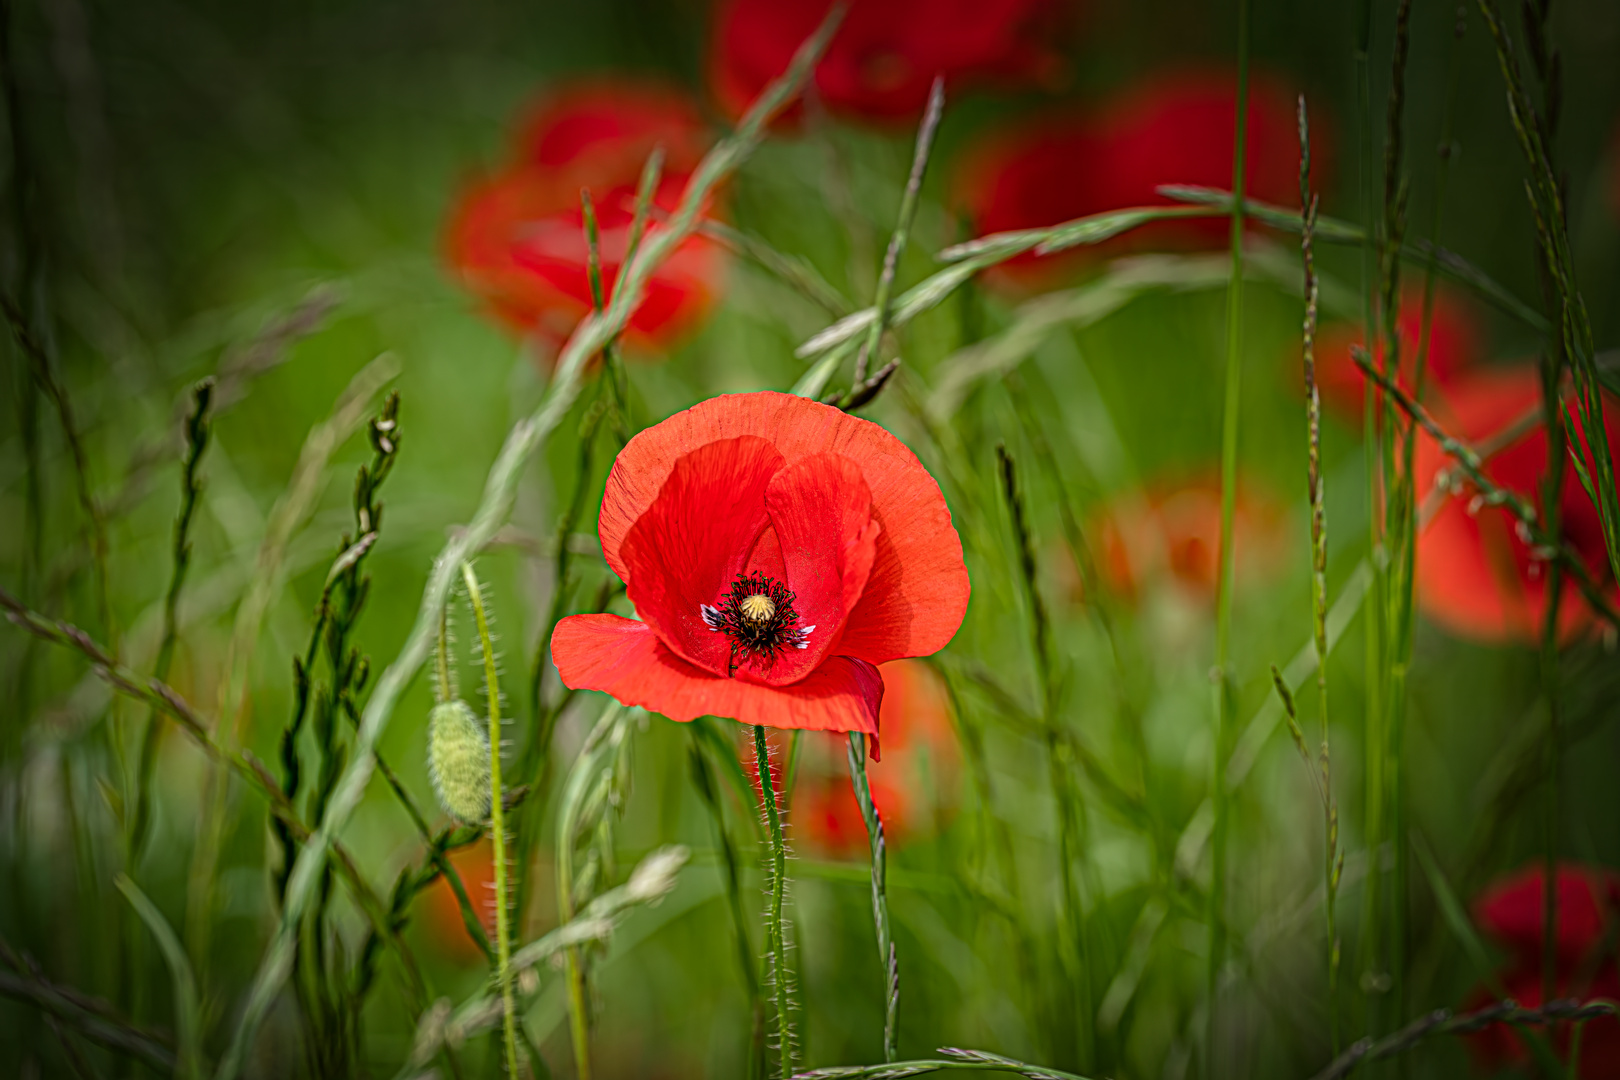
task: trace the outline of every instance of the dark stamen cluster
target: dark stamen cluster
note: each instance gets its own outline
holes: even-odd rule
[[[759,658],[765,667],[771,666],[782,649],[804,647],[803,637],[814,628],[798,628],[798,615],[794,607],[795,594],[783,584],[759,571],[737,577],[717,608],[703,605],[703,616],[710,629],[724,633],[733,641],[731,671],[750,659]]]

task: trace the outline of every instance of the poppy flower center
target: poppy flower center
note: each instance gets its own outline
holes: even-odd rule
[[[741,664],[750,662],[767,669],[772,666],[779,652],[787,648],[805,649],[815,626],[798,627],[798,615],[794,606],[795,594],[783,584],[759,571],[737,576],[717,606],[701,605],[703,618],[710,630],[723,633],[732,640],[732,651],[729,672],[734,674]]]

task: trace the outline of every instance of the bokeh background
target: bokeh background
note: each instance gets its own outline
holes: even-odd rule
[[[240,743],[273,762],[325,573],[352,523],[351,478],[372,453],[355,418],[308,474],[308,505],[286,510],[307,438],[368,363],[400,394],[400,448],[356,643],[378,671],[400,650],[434,554],[471,511],[508,428],[541,398],[558,338],[498,318],[451,236],[472,191],[510,167],[526,116],[570,85],[641,86],[689,111],[699,146],[736,117],[717,76],[716,12],[703,2],[237,4],[158,0],[7,0],[3,290],[46,347],[84,437],[89,481],[107,517],[111,617],[126,664],[150,671],[161,632],[188,386],[209,373],[237,373],[215,417],[170,683],[216,717],[229,670],[246,677]],[[1210,234],[1161,234],[983,276],[897,336],[904,367],[866,414],[902,436],[940,478],[962,532],[975,593],[966,625],[940,661],[891,670],[885,721],[907,731],[871,772],[891,827],[889,881],[902,967],[901,1056],[962,1044],[1116,1077],[1201,1075],[1208,858],[1178,861],[1210,785],[1215,554],[1226,291],[1223,222]],[[1289,665],[1311,638],[1297,238],[1255,229],[1245,293],[1234,663],[1241,725],[1266,717],[1235,798],[1220,1075],[1308,1076],[1329,1059],[1328,1012],[1352,1035],[1396,1027],[1391,990],[1356,955],[1363,877],[1363,639],[1354,610],[1332,654],[1333,766],[1347,861],[1339,914],[1346,958],[1338,1002],[1326,999],[1317,791],[1278,720],[1268,668]],[[1227,183],[1231,104],[1128,139],[1145,95],[1194,84],[1218,99],[1234,85],[1237,7],[1231,3],[1046,4],[1038,60],[1008,77],[953,79],[899,286],[925,278],[941,249],[994,227],[1041,225],[1151,197],[1153,182]],[[149,943],[133,976],[119,971],[120,941],[139,931],[121,894],[114,735],[145,709],[114,702],[79,657],[9,631],[2,636],[0,935],[46,977],[173,1028],[168,975]],[[709,813],[692,786],[688,733],[652,716],[637,725],[607,879],[659,844],[685,842],[694,855],[670,898],[632,914],[593,964],[593,1048],[600,1076],[744,1076],[750,1021]],[[1533,640],[1426,607],[1415,624],[1405,774],[1413,833],[1465,904],[1543,851],[1540,673]],[[1411,234],[1429,238],[1448,98],[1454,142],[1439,239],[1539,312],[1544,303],[1523,172],[1494,52],[1474,8],[1417,0],[1411,14],[1405,129]],[[912,154],[916,104],[871,116],[829,94],[779,127],[715,200],[715,216],[806,263],[854,308],[869,304]],[[222,1049],[274,922],[274,847],[259,796],[238,786],[211,802],[203,757],[172,731],[159,750],[152,839],[134,877],[185,937],[200,971],[210,1053]],[[832,737],[809,735],[792,798],[792,904],[804,1063],[880,1060],[881,980],[872,944],[864,833]],[[1380,185],[1394,5],[1371,3],[1371,160],[1357,144],[1356,6],[1256,0],[1252,55],[1265,140],[1250,181],[1265,199],[1298,208],[1293,95],[1309,102],[1323,213],[1356,222],[1360,169]],[[806,367],[793,351],[833,317],[749,260],[713,250],[702,312],[626,346],[631,423],[639,427],[719,392],[792,386]],[[0,576],[29,606],[106,636],[68,444],[15,334],[7,336],[0,437]],[[1620,8],[1605,0],[1559,0],[1550,16],[1563,82],[1558,136],[1575,262],[1600,350],[1620,333]],[[477,564],[499,621],[517,747],[533,734],[522,703],[553,602],[557,520],[577,485],[586,397],[526,471],[511,526]],[[1083,986],[1059,962],[1054,820],[1014,532],[997,488],[996,442],[1018,459],[1059,666],[1058,717],[1089,760],[1074,765],[1082,808]],[[1612,630],[1584,627],[1566,645],[1560,852],[1587,867],[1620,867],[1620,686]],[[1324,441],[1331,597],[1360,582],[1369,537],[1359,393],[1347,374],[1346,407],[1329,404]],[[1017,367],[970,384],[942,415],[928,412],[959,351],[1028,317],[1033,298],[1108,278],[1135,281],[1119,304],[1043,327]],[[1487,974],[1443,914],[1429,876],[1413,872],[1406,1013],[1472,1001]],[[72,1046],[105,1076],[126,1068],[10,992],[0,1007],[0,1069],[14,1076],[69,1075]],[[1457,367],[1522,369],[1540,348],[1526,324],[1455,285],[1441,286]],[[411,909],[406,935],[436,991],[459,1000],[487,976],[445,894],[429,889]],[[384,784],[375,781],[344,839],[383,892],[421,844]],[[1360,250],[1322,246],[1324,364],[1346,371],[1363,289]],[[408,1056],[416,1022],[385,966],[363,1019],[366,1075],[391,1075]],[[404,697],[380,751],[435,814],[425,760],[431,687],[424,677]],[[1087,134],[1037,164],[1027,207],[983,194],[1007,147],[1043,124]],[[567,612],[589,610],[612,576],[593,552],[595,507],[613,448],[604,432],[591,462]],[[573,1075],[561,979],[547,968],[524,1021],[553,1076]],[[305,1075],[296,1010],[283,1000],[258,1044],[251,1076]],[[1512,1056],[1453,1040],[1411,1054],[1406,1075],[1488,1074]],[[245,590],[276,527],[288,529],[259,630],[232,653]],[[756,832],[741,783],[723,792],[752,916],[761,907]],[[548,825],[534,854],[525,941],[557,921]],[[561,713],[547,770],[565,772],[601,704],[584,694]],[[223,848],[200,928],[193,850],[223,806]],[[1101,593],[1087,593],[1071,547],[1077,529],[1097,555]],[[496,1075],[496,1057],[482,1039],[465,1047],[467,1075]],[[1612,908],[1610,922],[1589,971],[1613,971]],[[628,171],[582,182],[633,187],[643,146]],[[482,872],[476,846],[457,857],[471,885]],[[337,915],[353,953],[360,920]]]

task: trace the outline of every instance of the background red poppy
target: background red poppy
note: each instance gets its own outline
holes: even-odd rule
[[[1164,184],[1231,188],[1236,97],[1235,76],[1211,70],[1185,69],[1166,72],[1132,85],[1091,110],[1049,116],[1004,135],[992,135],[968,152],[957,182],[958,199],[973,218],[976,235],[1047,226],[1080,217],[1128,207],[1173,204],[1156,190]],[[1260,75],[1251,82],[1246,158],[1249,196],[1290,207],[1298,204],[1298,140],[1294,95],[1278,80]],[[1080,249],[1060,262],[1131,250],[1224,247],[1229,233],[1225,218],[1151,225],[1095,248]],[[1324,123],[1313,125],[1314,176],[1318,187],[1330,182],[1332,154]],[[1032,254],[1008,264],[1027,278],[1031,269],[1053,264]]]
[[[952,804],[958,750],[948,711],[948,699],[936,673],[920,660],[901,660],[882,665],[885,690],[880,717],[882,761],[868,763],[868,780],[890,844],[927,832],[933,814]],[[795,785],[793,818],[797,834],[812,849],[852,858],[867,848],[870,839],[848,773],[845,741],[842,737],[807,736],[804,759]]]
[[[1537,641],[1548,598],[1546,564],[1533,556],[1505,508],[1475,506],[1475,491],[1466,487],[1462,494],[1446,499],[1420,534],[1417,546],[1417,599],[1426,615],[1458,636],[1496,643]],[[1471,443],[1504,430],[1540,402],[1540,379],[1531,368],[1477,370],[1456,380],[1432,408],[1445,429]],[[1567,540],[1600,583],[1609,579],[1600,518],[1571,467],[1566,469],[1561,502],[1562,526]],[[1486,462],[1484,474],[1495,483],[1538,504],[1540,480],[1545,473],[1547,449],[1544,432],[1539,427]],[[1420,433],[1415,466],[1420,501],[1426,497],[1434,477],[1452,462],[1432,439]],[[1562,635],[1570,635],[1591,622],[1590,609],[1566,574],[1558,616]],[[1605,404],[1610,446],[1620,444],[1620,406],[1610,397]]]
[[[874,121],[906,120],[922,112],[934,76],[943,74],[954,90],[969,82],[995,81],[1010,84],[1051,81],[1060,64],[1051,46],[1051,33],[1061,22],[1062,0],[854,0],[818,68],[814,84],[822,102],[833,113]],[[831,7],[829,0],[726,0],[715,15],[709,61],[710,83],[724,111],[739,117],[771,80],[784,72],[797,48],[817,29]]]
[[[1431,322],[1425,381],[1426,390],[1442,391],[1482,358],[1483,348],[1474,312],[1461,297],[1443,287],[1436,292]],[[1337,321],[1324,326],[1317,335],[1315,351],[1318,382],[1324,406],[1348,422],[1359,424],[1363,408],[1365,377],[1352,358],[1352,346],[1364,345],[1361,325]],[[1406,289],[1398,316],[1402,385],[1410,389],[1421,338],[1423,303],[1421,286]],[[1302,380],[1298,348],[1290,353],[1295,378]],[[1381,334],[1372,353],[1376,362],[1381,362],[1383,347]]]
[[[441,876],[428,890],[421,907],[421,920],[431,941],[449,957],[460,963],[482,962],[484,955],[468,932],[455,894],[447,880]],[[493,847],[487,837],[470,846],[451,852],[447,858],[455,868],[489,938],[493,940],[495,932]]]
[[[1205,478],[1186,483],[1159,485],[1115,497],[1095,518],[1089,534],[1095,538],[1097,567],[1109,591],[1128,600],[1136,600],[1146,588],[1168,585],[1202,605],[1214,602],[1217,580],[1221,508],[1220,488],[1217,479]],[[1234,518],[1235,569],[1243,577],[1277,572],[1285,559],[1290,542],[1281,510],[1251,483],[1239,485]],[[1080,582],[1077,573],[1071,581],[1078,599]]]
[[[678,89],[654,84],[597,81],[566,86],[542,99],[519,129],[509,163],[493,175],[470,183],[453,210],[446,237],[446,256],[459,277],[503,323],[557,345],[593,306],[587,270],[588,250],[580,190],[590,189],[601,233],[600,251],[605,299],[612,300],[612,285],[626,254],[639,175],[654,147],[665,148],[665,166],[652,203],[665,213],[675,208],[692,170],[711,139],[693,103]],[[645,300],[631,318],[625,335],[632,348],[664,348],[699,324],[712,305],[722,264],[717,246],[702,237],[692,237],[649,278]],[[654,221],[647,232],[653,236],[661,226]]]
[[[1557,963],[1554,992],[1560,997],[1620,999],[1620,972],[1616,969],[1614,932],[1620,913],[1620,876],[1605,868],[1565,862],[1557,868]],[[1488,936],[1509,950],[1509,962],[1500,979],[1503,990],[1521,1005],[1532,1009],[1542,1004],[1542,947],[1544,924],[1544,869],[1539,863],[1492,884],[1473,903],[1474,918]],[[1579,1076],[1585,1080],[1600,1080],[1620,1074],[1620,1018],[1602,1017],[1587,1022],[1582,1033]],[[1522,1037],[1503,1025],[1494,1025],[1469,1037],[1476,1058],[1491,1070],[1529,1061]],[[1568,1053],[1571,1038],[1567,1024],[1552,1032],[1540,1032],[1557,1046],[1561,1057]],[[1476,1007],[1496,999],[1494,993],[1483,988],[1472,997]]]

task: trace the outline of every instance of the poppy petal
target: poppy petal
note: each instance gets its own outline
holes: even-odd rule
[[[703,605],[713,605],[741,572],[767,525],[766,492],[771,479],[782,467],[782,457],[768,441],[751,435],[711,442],[677,458],[656,499],[630,530],[621,549],[628,572],[621,572],[638,614],[677,655],[720,676],[728,673],[731,656],[731,639],[709,627],[703,616]]]
[[[832,656],[806,678],[787,686],[773,686],[713,675],[681,659],[645,624],[609,614],[572,615],[560,622],[552,638],[551,655],[565,686],[606,692],[625,705],[640,706],[680,722],[704,715],[726,716],[746,724],[876,734],[883,690],[882,678],[876,668],[854,658]]]
[[[781,651],[768,669],[756,672],[744,666],[737,674],[777,686],[799,680],[817,667],[837,643],[849,614],[864,590],[872,565],[879,525],[872,520],[870,492],[857,464],[838,454],[815,454],[781,470],[772,478],[766,492],[766,505],[780,549],[786,583],[794,594],[799,627],[809,631],[802,647]]]
[[[959,539],[937,483],[907,447],[878,424],[791,394],[761,392],[714,397],[637,434],[620,454],[608,478],[598,528],[606,561],[623,579],[630,576],[621,550],[634,523],[653,503],[678,458],[713,439],[755,435],[771,441],[789,465],[813,454],[832,451],[858,464],[871,493],[872,517],[880,526],[873,567],[863,596],[845,627],[842,650],[873,663],[936,652],[951,639],[964,616],[971,589]]]

